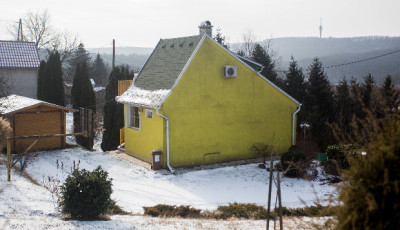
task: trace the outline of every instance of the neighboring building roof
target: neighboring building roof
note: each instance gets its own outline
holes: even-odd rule
[[[239,55],[240,54],[230,52],[233,53],[231,54],[235,56],[244,62],[250,67],[256,71],[257,72],[261,72],[263,70],[264,66],[260,64],[249,59]]]
[[[14,41],[0,41],[0,68],[39,68],[40,61],[37,49],[34,42]]]
[[[11,95],[6,97],[0,98],[0,114],[6,115],[7,114],[14,113],[24,109],[39,105],[44,105],[52,107],[63,110],[70,111],[74,112],[75,110],[64,107],[50,103],[43,101],[26,97],[17,95]]]

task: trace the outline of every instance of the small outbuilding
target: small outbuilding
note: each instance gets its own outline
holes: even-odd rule
[[[38,51],[34,42],[16,41],[0,41],[0,77],[7,85],[7,95],[11,94],[15,94],[32,98],[37,98],[37,89],[38,73],[40,62]]]
[[[39,100],[17,95],[11,95],[0,99],[0,116],[4,117],[8,119],[13,130],[12,136],[29,136],[36,135],[59,134],[66,134],[66,112],[74,112],[75,110],[53,104]],[[66,137],[43,137],[30,149],[33,151],[48,149],[63,148],[66,144]],[[23,139],[13,140],[12,145],[12,151],[19,153],[25,151],[36,139],[29,138],[27,139]]]

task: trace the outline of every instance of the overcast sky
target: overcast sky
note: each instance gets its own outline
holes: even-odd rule
[[[265,38],[319,36],[319,24],[322,17],[323,37],[345,37],[379,35],[384,36],[400,36],[400,0],[244,0],[240,1],[214,0],[191,1],[187,0],[66,0],[0,0],[0,39],[11,39],[7,34],[6,26],[9,21],[16,21],[29,11],[46,9],[50,12],[52,23],[56,28],[69,30],[79,35],[79,39],[88,47],[110,47],[114,37],[117,46],[154,47],[160,38],[168,38],[193,35],[198,34],[198,26],[202,20],[210,20],[215,29],[219,27],[231,43],[241,41],[243,33],[251,29],[259,41]]]

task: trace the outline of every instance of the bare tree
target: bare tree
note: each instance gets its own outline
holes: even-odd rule
[[[68,31],[60,31],[54,28],[54,27],[51,23],[51,19],[48,9],[41,10],[34,12],[30,11],[24,16],[22,20],[23,35],[23,41],[30,41],[35,42],[37,49],[46,49],[49,53],[57,51],[60,53],[61,60],[64,61],[68,58],[74,48],[75,49],[77,46],[77,35],[73,35]],[[9,32],[13,37],[18,38],[18,24],[13,23],[9,27]]]
[[[260,44],[266,52],[269,57],[270,57],[272,62],[275,67],[275,69],[279,69],[279,67],[281,63],[281,55],[280,57],[278,53],[273,47],[273,43],[272,38],[268,38],[270,39],[267,39],[262,42],[260,42]]]
[[[256,36],[251,28],[248,28],[246,32],[242,35],[243,40],[243,44],[242,45],[241,50],[245,57],[250,57],[251,54],[254,48],[256,41],[257,37]]]
[[[58,51],[60,55],[60,58],[62,63],[70,57],[74,49],[78,48],[78,39],[77,35],[73,35],[70,31],[66,30],[62,32],[60,32],[55,34],[51,51],[48,49],[49,52],[53,52]]]

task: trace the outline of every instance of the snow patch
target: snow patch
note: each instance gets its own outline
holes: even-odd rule
[[[125,93],[120,96],[116,97],[116,101],[123,104],[130,104],[148,107],[154,108],[157,107],[168,94],[171,91],[165,89],[153,91],[139,88],[132,85]]]

